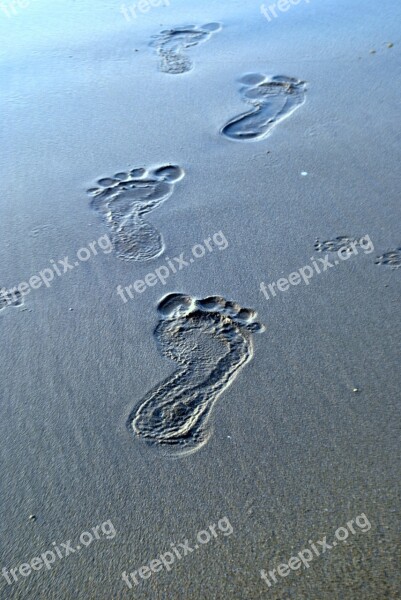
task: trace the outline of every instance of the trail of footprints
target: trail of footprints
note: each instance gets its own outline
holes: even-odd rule
[[[160,318],[155,334],[161,353],[177,363],[178,369],[148,393],[130,414],[127,424],[130,431],[150,444],[155,445],[175,454],[187,453],[197,449],[207,442],[210,436],[209,418],[214,404],[227,387],[232,383],[240,371],[253,356],[252,333],[264,331],[264,327],[255,320],[257,315],[253,310],[244,308],[221,297],[211,297],[199,299],[183,294],[170,294],[160,302],[158,308]]]
[[[192,25],[163,31],[155,37],[151,44],[156,50],[160,58],[160,71],[170,74],[181,74],[190,71],[193,65],[186,53],[188,49],[197,45],[210,39],[211,35],[221,29],[220,23],[209,23],[202,26],[196,27]]]
[[[169,453],[181,455],[195,451],[207,442],[211,434],[210,418],[214,404],[253,356],[253,333],[264,332],[264,326],[256,321],[257,313],[218,296],[200,299],[184,294],[170,294],[161,300],[158,306],[159,322],[154,332],[160,352],[178,365],[176,370],[147,394],[132,410],[127,421],[127,427],[131,434]],[[186,175],[180,166],[167,164],[154,169],[137,168],[98,180],[96,186],[88,190],[92,207],[104,220],[108,226],[117,255],[124,260],[147,261],[160,256],[164,250],[163,236],[147,219],[147,215],[171,197],[176,183]],[[222,135],[234,141],[258,141],[267,137],[277,125],[295,112],[305,102],[306,82],[291,77],[281,76],[268,77],[257,72],[243,76],[240,80],[243,100],[253,107],[248,111],[228,121],[221,131]],[[188,49],[208,40],[222,26],[216,22],[198,27],[191,26],[162,31],[151,43],[160,57],[160,71],[171,74],[183,74],[194,66],[186,53]],[[315,242],[315,250],[319,252],[337,252],[342,249],[351,252],[353,245],[360,245],[363,238],[340,236],[330,240]],[[396,268],[401,267],[401,247],[379,256],[376,263]],[[4,306],[4,300],[0,294],[0,311]]]

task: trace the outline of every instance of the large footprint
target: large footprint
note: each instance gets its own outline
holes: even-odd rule
[[[162,254],[164,247],[162,235],[154,226],[144,220],[143,216],[150,212],[168,199],[173,193],[175,183],[183,178],[185,174],[182,168],[172,165],[167,165],[150,171],[140,168],[133,169],[128,173],[118,173],[111,178],[100,179],[97,183],[99,187],[89,189],[88,193],[93,197],[91,206],[102,215],[110,227],[113,245],[119,257],[128,260],[144,261],[153,259]]]
[[[160,320],[155,332],[161,352],[179,364],[179,369],[148,393],[130,415],[127,424],[129,430],[149,443],[169,450],[176,454],[188,453],[197,449],[207,442],[211,433],[208,423],[212,408],[217,399],[233,381],[241,369],[253,356],[252,333],[264,331],[264,327],[255,321],[256,311],[245,309],[220,297],[209,297],[201,300],[182,294],[170,294],[159,303]]]
[[[268,136],[276,125],[288,117],[305,102],[305,82],[293,78],[282,76],[268,77],[257,73],[244,76],[238,81],[244,85],[240,90],[243,95],[245,101],[254,106],[252,110],[231,120],[222,128],[221,133],[231,139],[241,141],[258,141]]]
[[[173,74],[181,74],[192,69],[192,63],[188,57],[184,54],[185,50],[209,39],[213,33],[219,31],[222,26],[218,23],[210,23],[199,27],[191,26],[162,31],[159,35],[154,36],[155,40],[151,42],[151,46],[156,48],[157,52],[161,59],[160,70],[166,73]]]
[[[396,248],[396,249],[389,251],[378,257],[377,256],[376,264],[387,266],[393,269],[397,269],[401,267],[401,247]]]

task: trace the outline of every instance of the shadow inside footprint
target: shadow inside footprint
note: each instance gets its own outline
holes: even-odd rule
[[[231,120],[222,128],[221,133],[232,140],[243,141],[258,141],[268,136],[276,125],[288,117],[305,102],[305,82],[290,77],[280,76],[269,78],[262,74],[255,73],[244,76],[239,81],[244,85],[240,90],[245,101],[253,106],[252,110]]]
[[[208,441],[210,434],[208,423],[212,408],[217,399],[236,377],[240,370],[253,356],[252,333],[264,331],[264,327],[256,321],[256,311],[242,308],[234,302],[230,302],[221,297],[199,299],[181,294],[171,294],[161,301],[158,308],[160,319],[155,333],[161,352],[176,362],[180,367],[170,376],[148,393],[130,414],[127,424],[129,430],[149,443],[169,450],[176,454],[188,453],[198,449]]]
[[[401,267],[401,247],[396,248],[396,249],[389,251],[378,257],[375,263],[380,265],[387,266],[393,269],[397,269]]]
[[[354,248],[360,244],[363,238],[359,239],[347,236],[339,236],[330,240],[323,241],[317,240],[314,245],[315,250],[319,252],[338,252],[342,250],[349,253],[354,250]]]
[[[154,259],[164,251],[164,243],[161,233],[151,224],[144,220],[144,216],[164,202],[172,195],[175,183],[182,179],[185,174],[182,168],[172,165],[167,165],[150,171],[140,168],[133,169],[128,173],[118,173],[112,177],[98,180],[98,187],[89,189],[88,192],[93,198],[91,203],[93,208],[103,216],[111,231],[113,245],[119,257],[126,260],[144,261]]]
[[[20,291],[16,288],[9,289],[1,288],[0,291],[0,312],[4,310],[7,306],[18,307],[23,306],[24,303],[23,296]]]
[[[171,74],[182,74],[192,69],[192,63],[184,51],[191,47],[195,46],[202,42],[207,41],[213,33],[219,31],[222,26],[218,23],[209,23],[200,27],[190,26],[163,31],[158,35],[154,37],[154,41],[151,42],[151,46],[156,48],[156,50],[161,59],[160,71]]]

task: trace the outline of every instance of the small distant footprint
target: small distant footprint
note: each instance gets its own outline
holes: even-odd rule
[[[8,306],[19,307],[24,304],[23,299],[22,293],[15,289],[9,290],[5,288],[0,288],[0,312],[4,310]]]
[[[377,264],[387,266],[393,269],[398,269],[401,265],[401,247],[396,248],[396,249],[389,251],[382,255],[378,257],[374,264]]]
[[[112,177],[98,180],[98,187],[89,189],[88,193],[93,197],[91,204],[94,209],[103,216],[111,231],[113,245],[119,257],[126,260],[144,261],[154,259],[164,251],[164,242],[160,232],[142,217],[170,198],[174,190],[175,183],[182,179],[185,174],[183,169],[174,165],[166,165],[150,171],[143,168],[136,168],[127,173],[118,173]]]
[[[238,81],[244,85],[240,90],[243,95],[245,101],[255,107],[250,111],[238,116],[228,122],[220,132],[231,140],[246,141],[258,141],[268,136],[276,125],[288,117],[305,102],[306,82],[284,76],[268,77],[262,74],[256,73],[246,75]]]
[[[170,294],[159,303],[160,320],[155,332],[160,351],[180,365],[177,370],[147,394],[129,416],[127,424],[129,430],[149,443],[169,450],[176,454],[188,453],[197,449],[206,443],[211,435],[208,423],[213,405],[253,355],[252,333],[264,331],[264,327],[255,320],[257,314],[254,310],[242,308],[236,303],[227,301],[221,297],[211,297],[200,299],[181,294]]]
[[[50,224],[46,224],[44,225],[40,225],[32,229],[29,234],[31,238],[36,238],[40,236],[45,234],[52,226]]]
[[[337,252],[344,248],[350,252],[354,245],[359,245],[361,240],[359,239],[346,236],[339,236],[331,240],[324,241],[316,240],[314,247],[316,251],[321,252]]]
[[[160,70],[166,73],[173,74],[182,74],[192,69],[192,61],[183,53],[189,48],[197,45],[209,39],[213,33],[219,31],[222,26],[218,23],[209,23],[200,27],[191,26],[165,30],[153,38],[156,40],[151,42],[151,46],[155,47],[161,59]]]

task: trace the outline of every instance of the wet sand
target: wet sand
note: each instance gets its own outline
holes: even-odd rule
[[[0,522],[1,568],[16,569],[17,582],[0,577],[2,592],[7,599],[131,598],[180,600],[285,598],[370,599],[399,597],[399,409],[399,259],[400,68],[399,5],[393,1],[304,1],[268,21],[257,2],[201,3],[172,0],[126,20],[119,4],[108,1],[82,4],[36,0],[14,15],[0,14],[3,47],[0,52],[2,133],[0,218],[1,285],[8,290],[35,277],[26,295],[7,303],[7,293],[0,297],[0,324],[2,329],[1,428],[2,509]],[[354,534],[285,577],[277,575],[278,566],[333,532],[364,513],[372,528]],[[367,235],[372,243],[343,262],[332,250],[339,235],[355,241]],[[137,570],[187,541],[193,551],[155,572]],[[17,568],[48,551],[55,553],[55,562],[22,576]],[[314,276],[279,292],[278,281],[310,265]],[[221,134],[226,126],[254,109],[257,116],[228,129],[237,139]],[[318,274],[312,262],[325,257],[338,264]],[[275,569],[277,581],[269,587],[260,574]],[[127,585],[121,574],[137,571],[138,584]],[[265,296],[260,283],[276,284],[276,295]],[[47,286],[40,274],[47,268],[54,273]],[[207,529],[210,540],[205,543],[196,535]],[[75,552],[65,556],[68,539]],[[185,266],[175,260],[184,253]]]

